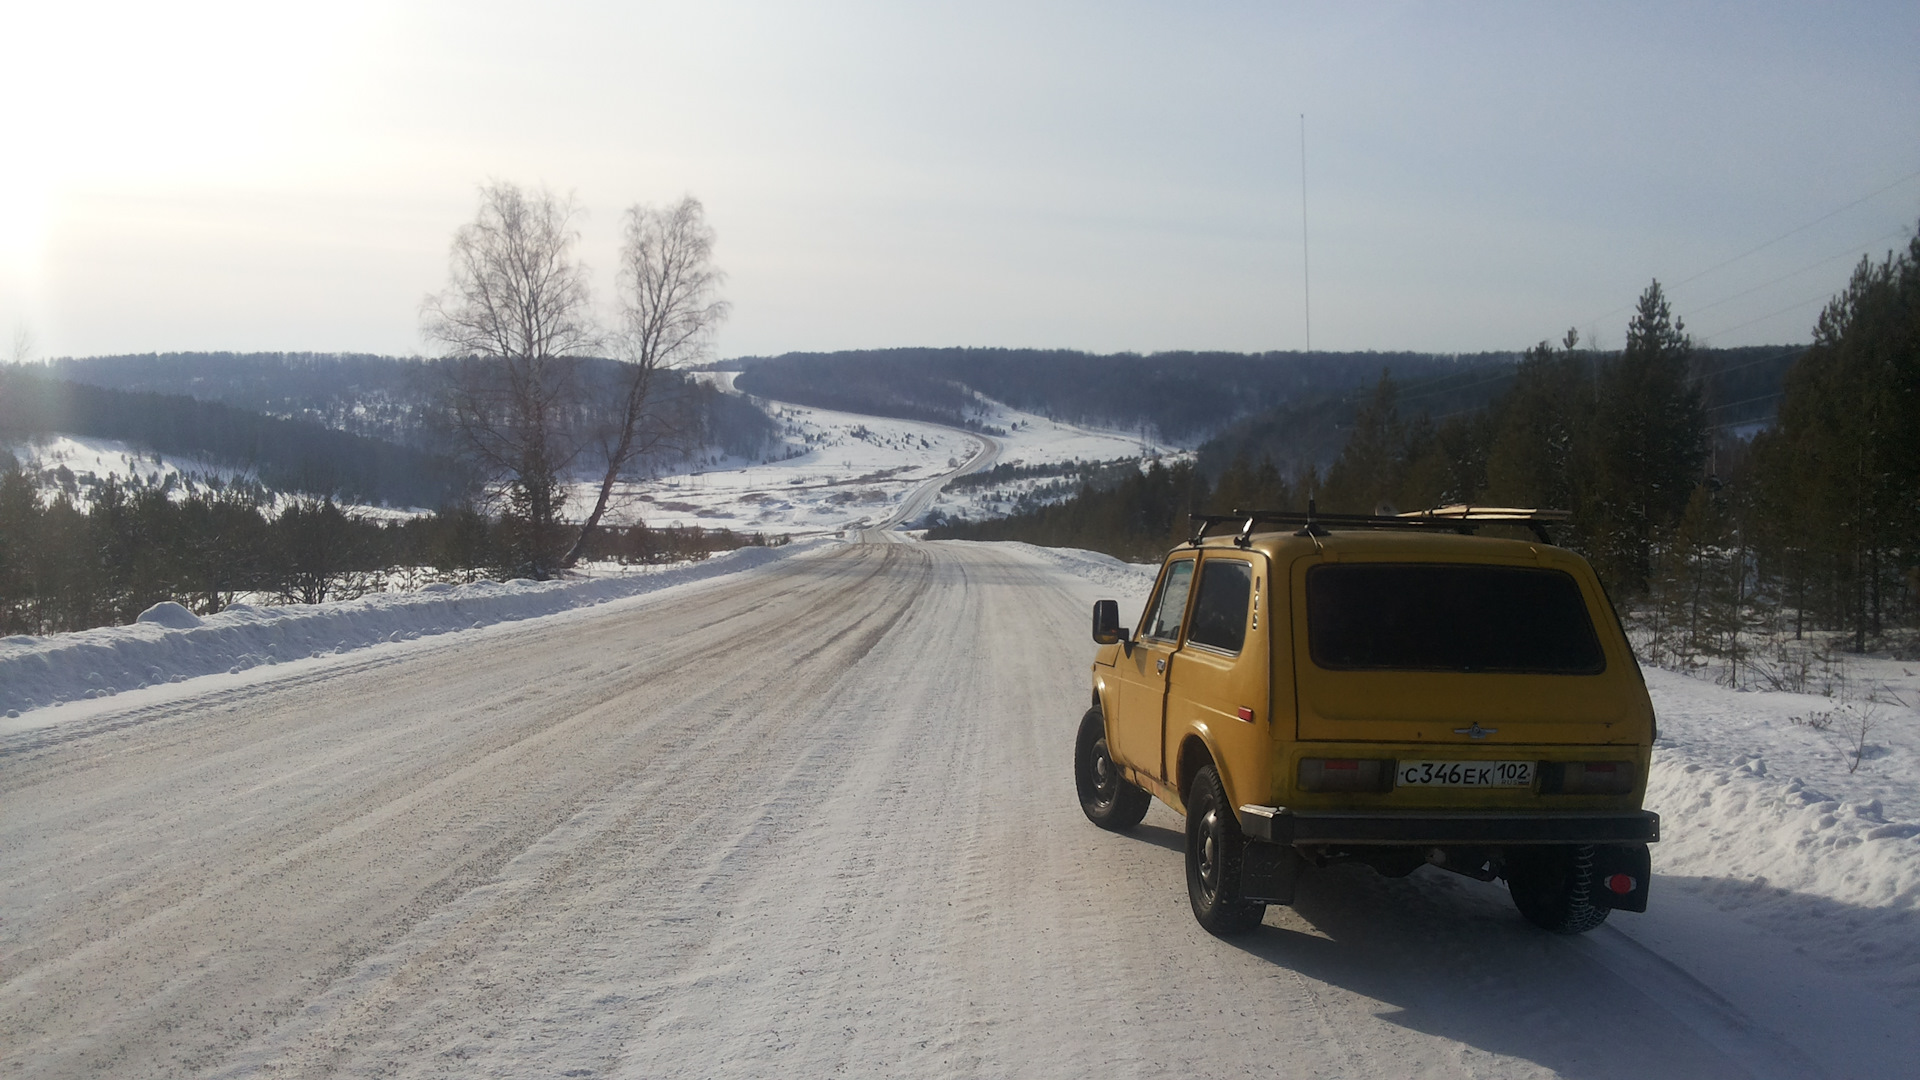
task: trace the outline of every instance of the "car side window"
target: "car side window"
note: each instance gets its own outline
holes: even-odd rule
[[[1252,577],[1251,563],[1230,559],[1209,558],[1201,572],[1200,586],[1188,638],[1189,642],[1233,653],[1239,652],[1244,645]]]
[[[1193,559],[1184,559],[1168,565],[1160,593],[1153,608],[1143,621],[1142,637],[1164,640],[1176,640],[1179,635],[1190,589],[1195,564]]]

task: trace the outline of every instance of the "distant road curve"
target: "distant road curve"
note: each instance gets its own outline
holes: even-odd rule
[[[924,513],[947,483],[960,476],[989,469],[997,462],[1003,448],[999,441],[989,436],[969,430],[945,425],[928,424],[958,433],[979,443],[979,447],[971,457],[956,468],[922,483],[907,494],[898,506],[880,523],[862,530],[868,542],[879,539],[897,543],[908,539],[895,530]]]

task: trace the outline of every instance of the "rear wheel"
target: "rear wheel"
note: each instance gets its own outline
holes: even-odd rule
[[[1095,706],[1084,715],[1076,740],[1075,767],[1076,785],[1081,806],[1088,819],[1103,829],[1125,831],[1138,824],[1149,808],[1150,796],[1144,791],[1123,779],[1109,754],[1102,710]]]
[[[1213,765],[1202,766],[1192,781],[1187,797],[1186,852],[1185,856],[1190,904],[1199,924],[1213,935],[1225,937],[1245,933],[1260,925],[1267,905],[1241,899],[1240,886],[1245,841]]]
[[[1509,849],[1506,855],[1506,874],[1513,902],[1524,917],[1539,927],[1556,933],[1572,935],[1592,930],[1606,921],[1609,911],[1590,902],[1597,884],[1594,875],[1594,848],[1590,845]]]

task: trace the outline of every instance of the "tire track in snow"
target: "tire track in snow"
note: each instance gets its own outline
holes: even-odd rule
[[[534,690],[500,678],[448,711],[394,729],[415,736],[428,726],[467,728],[433,755],[397,745],[378,706],[390,674],[357,688],[376,721],[344,740],[354,755],[379,759],[363,784],[337,752],[288,772],[251,759],[241,771],[270,773],[209,797],[201,815],[161,813],[150,823],[111,807],[94,820],[85,808],[53,803],[39,823],[9,813],[9,824],[55,828],[71,836],[108,817],[133,834],[113,866],[42,867],[40,897],[55,898],[53,918],[10,920],[0,1001],[18,1038],[9,1041],[44,1064],[192,1072],[279,1021],[314,989],[326,986],[432,911],[486,880],[495,869],[652,755],[607,756],[595,736],[648,734],[619,708],[623,693],[652,694],[650,678],[686,668],[703,680],[740,645],[734,628],[666,641],[652,670],[574,656],[575,636],[537,643],[558,678]],[[66,776],[66,784],[122,788],[130,757],[150,766],[183,765],[205,787],[223,782],[179,757],[235,743],[238,758],[261,746],[269,760],[315,746],[306,733],[260,740],[273,718],[252,723],[217,712],[200,725],[198,748],[176,725],[152,729],[161,762],[117,746],[91,775]],[[800,586],[772,609],[802,639],[842,628],[865,577],[885,569],[879,554],[823,564],[825,587]],[[219,803],[248,802],[256,791],[287,794],[291,820],[259,822],[222,844],[179,819],[220,815]],[[696,627],[716,600],[732,603],[738,616],[759,614],[764,581],[713,591],[685,604]],[[291,924],[317,923],[333,937],[304,949],[274,937],[277,911]],[[327,728],[298,693],[277,718],[278,728]],[[189,842],[205,854],[165,865],[145,854]],[[311,791],[310,774],[348,772],[347,791]],[[61,1018],[76,1013],[105,1030],[102,1037],[61,1027]],[[211,953],[219,970],[194,978],[180,978]],[[617,672],[616,683],[582,676],[594,666]],[[654,724],[671,724],[677,713],[664,710],[642,714]],[[221,1002],[221,990],[249,1000],[245,1007]],[[638,747],[658,754],[678,748],[655,743]],[[699,732],[670,731],[696,746]],[[389,866],[400,850],[414,861]],[[23,884],[8,864],[8,886]],[[444,674],[420,673],[444,687]],[[514,651],[511,642],[482,654]]]

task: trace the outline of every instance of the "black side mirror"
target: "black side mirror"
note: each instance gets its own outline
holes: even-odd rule
[[[1095,603],[1093,610],[1092,633],[1094,642],[1104,645],[1127,641],[1129,637],[1129,630],[1119,626],[1119,610],[1117,600],[1100,600]]]

